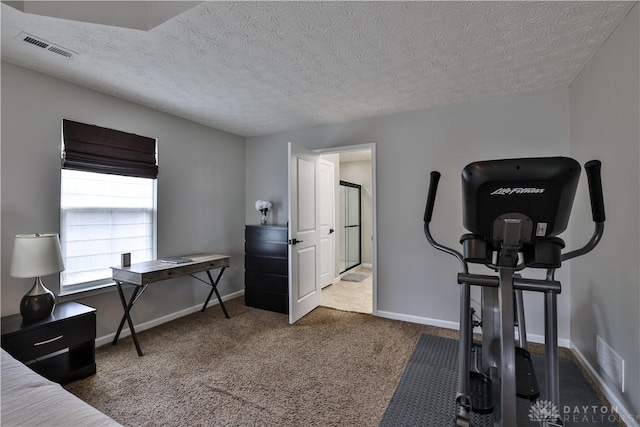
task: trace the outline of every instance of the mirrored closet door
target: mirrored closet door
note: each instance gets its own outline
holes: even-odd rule
[[[344,181],[340,181],[340,211],[342,228],[342,232],[340,238],[340,272],[342,273],[360,265],[361,263],[361,185],[351,183]]]

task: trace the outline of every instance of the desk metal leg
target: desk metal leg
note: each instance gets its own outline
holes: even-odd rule
[[[118,329],[112,343],[114,345],[116,344],[122,329],[124,325],[125,320],[127,321],[130,329],[131,335],[133,339],[137,352],[138,356],[143,356],[132,321],[130,316],[130,312],[131,308],[135,302],[141,288],[136,286],[132,295],[128,303],[126,301],[122,288],[122,283],[117,281],[117,287],[121,302],[124,310],[124,314],[122,318]]]
[[[114,346],[118,340],[123,327],[125,322],[127,318],[126,314],[124,314],[123,314],[118,328],[112,343]],[[130,309],[138,291],[140,289],[136,287],[132,295],[128,304],[126,302],[123,304],[123,308],[126,313],[128,306],[130,311]],[[117,283],[119,293],[123,295],[121,288],[121,284]]]
[[[209,294],[200,312],[204,312],[214,292],[224,313],[226,318],[230,318],[225,306],[217,289],[217,285],[221,278],[226,267],[222,267],[215,281],[213,279],[209,270],[205,271],[210,281],[210,285],[213,287]]]

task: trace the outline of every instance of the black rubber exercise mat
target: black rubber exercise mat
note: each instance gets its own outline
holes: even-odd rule
[[[454,426],[458,344],[457,340],[427,335],[421,335],[409,360],[380,424],[381,427],[445,427]],[[560,374],[560,408],[551,408],[545,400],[545,389],[544,356],[536,354],[531,354],[542,395],[536,404],[524,399],[517,399],[518,427],[541,427],[540,416],[556,410],[566,426],[617,426],[617,415],[599,398],[574,361],[561,358],[559,362]],[[472,414],[472,426],[477,427],[493,427],[493,414],[484,415]]]

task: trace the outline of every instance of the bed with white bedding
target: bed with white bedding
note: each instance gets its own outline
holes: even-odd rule
[[[67,391],[61,386],[42,377],[8,354],[5,350],[1,350],[1,397],[0,424],[4,427],[68,427],[75,426],[81,427],[121,426],[117,422]]]

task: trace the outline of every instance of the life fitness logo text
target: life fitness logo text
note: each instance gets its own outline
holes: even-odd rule
[[[502,195],[525,194],[541,194],[546,190],[543,188],[521,188],[523,187],[515,188],[511,188],[507,187],[505,188],[499,188],[491,193],[490,195]]]

